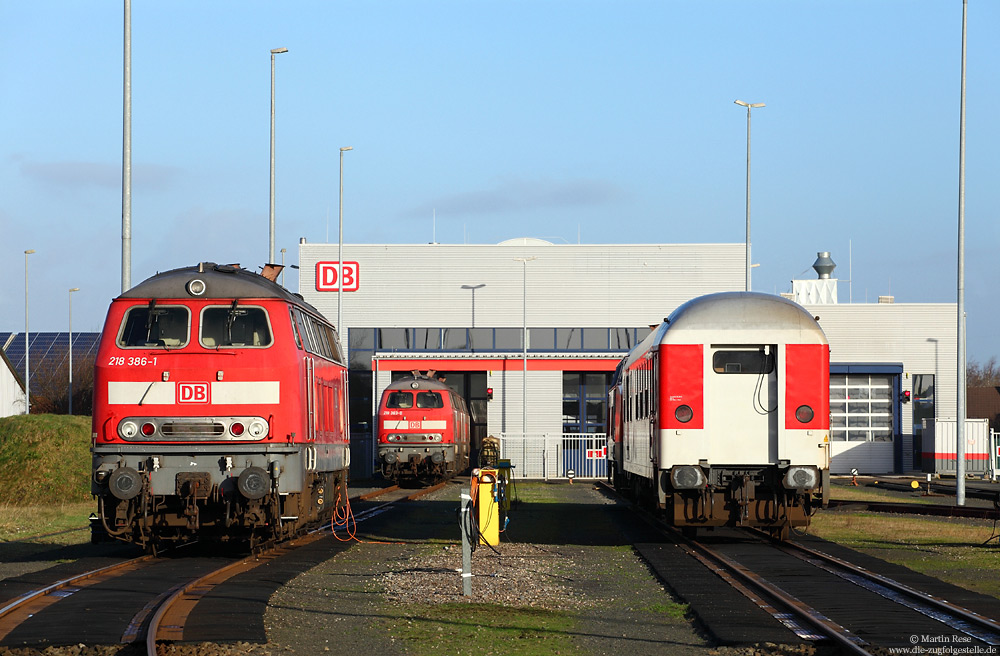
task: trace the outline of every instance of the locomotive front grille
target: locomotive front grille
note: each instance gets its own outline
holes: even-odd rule
[[[164,423],[160,426],[160,430],[163,437],[218,437],[223,435],[226,431],[226,427],[220,422],[192,422],[173,421]]]
[[[130,442],[157,441],[224,440],[255,441],[266,439],[271,431],[267,420],[261,417],[127,417],[118,424],[118,435],[124,440]]]

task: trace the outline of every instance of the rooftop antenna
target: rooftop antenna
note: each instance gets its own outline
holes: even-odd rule
[[[432,230],[432,244],[436,244],[436,209],[433,209]]]

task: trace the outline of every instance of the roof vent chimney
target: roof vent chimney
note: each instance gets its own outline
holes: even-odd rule
[[[836,266],[836,265],[830,257],[830,252],[817,252],[817,259],[812,266],[818,275],[819,279],[830,279],[832,273]]]

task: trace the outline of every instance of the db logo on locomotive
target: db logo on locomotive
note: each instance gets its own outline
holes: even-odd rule
[[[209,387],[208,383],[200,382],[202,383],[178,383],[177,388],[177,403],[199,403],[206,404],[210,402]]]

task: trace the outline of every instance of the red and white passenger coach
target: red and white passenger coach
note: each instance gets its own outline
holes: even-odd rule
[[[672,523],[691,532],[697,527],[726,526],[757,526],[785,538],[790,527],[804,525],[829,492],[829,345],[816,319],[798,304],[777,296],[748,292],[732,292],[701,296],[680,306],[618,365],[609,393],[609,474],[618,488],[655,501]]]
[[[284,538],[305,525],[330,516],[335,506],[345,503],[349,462],[347,375],[336,332],[317,310],[267,277],[232,266],[207,263],[157,274],[114,299],[108,313],[97,356],[94,385],[92,490],[99,503],[95,533],[146,546],[192,536],[258,540]]]

